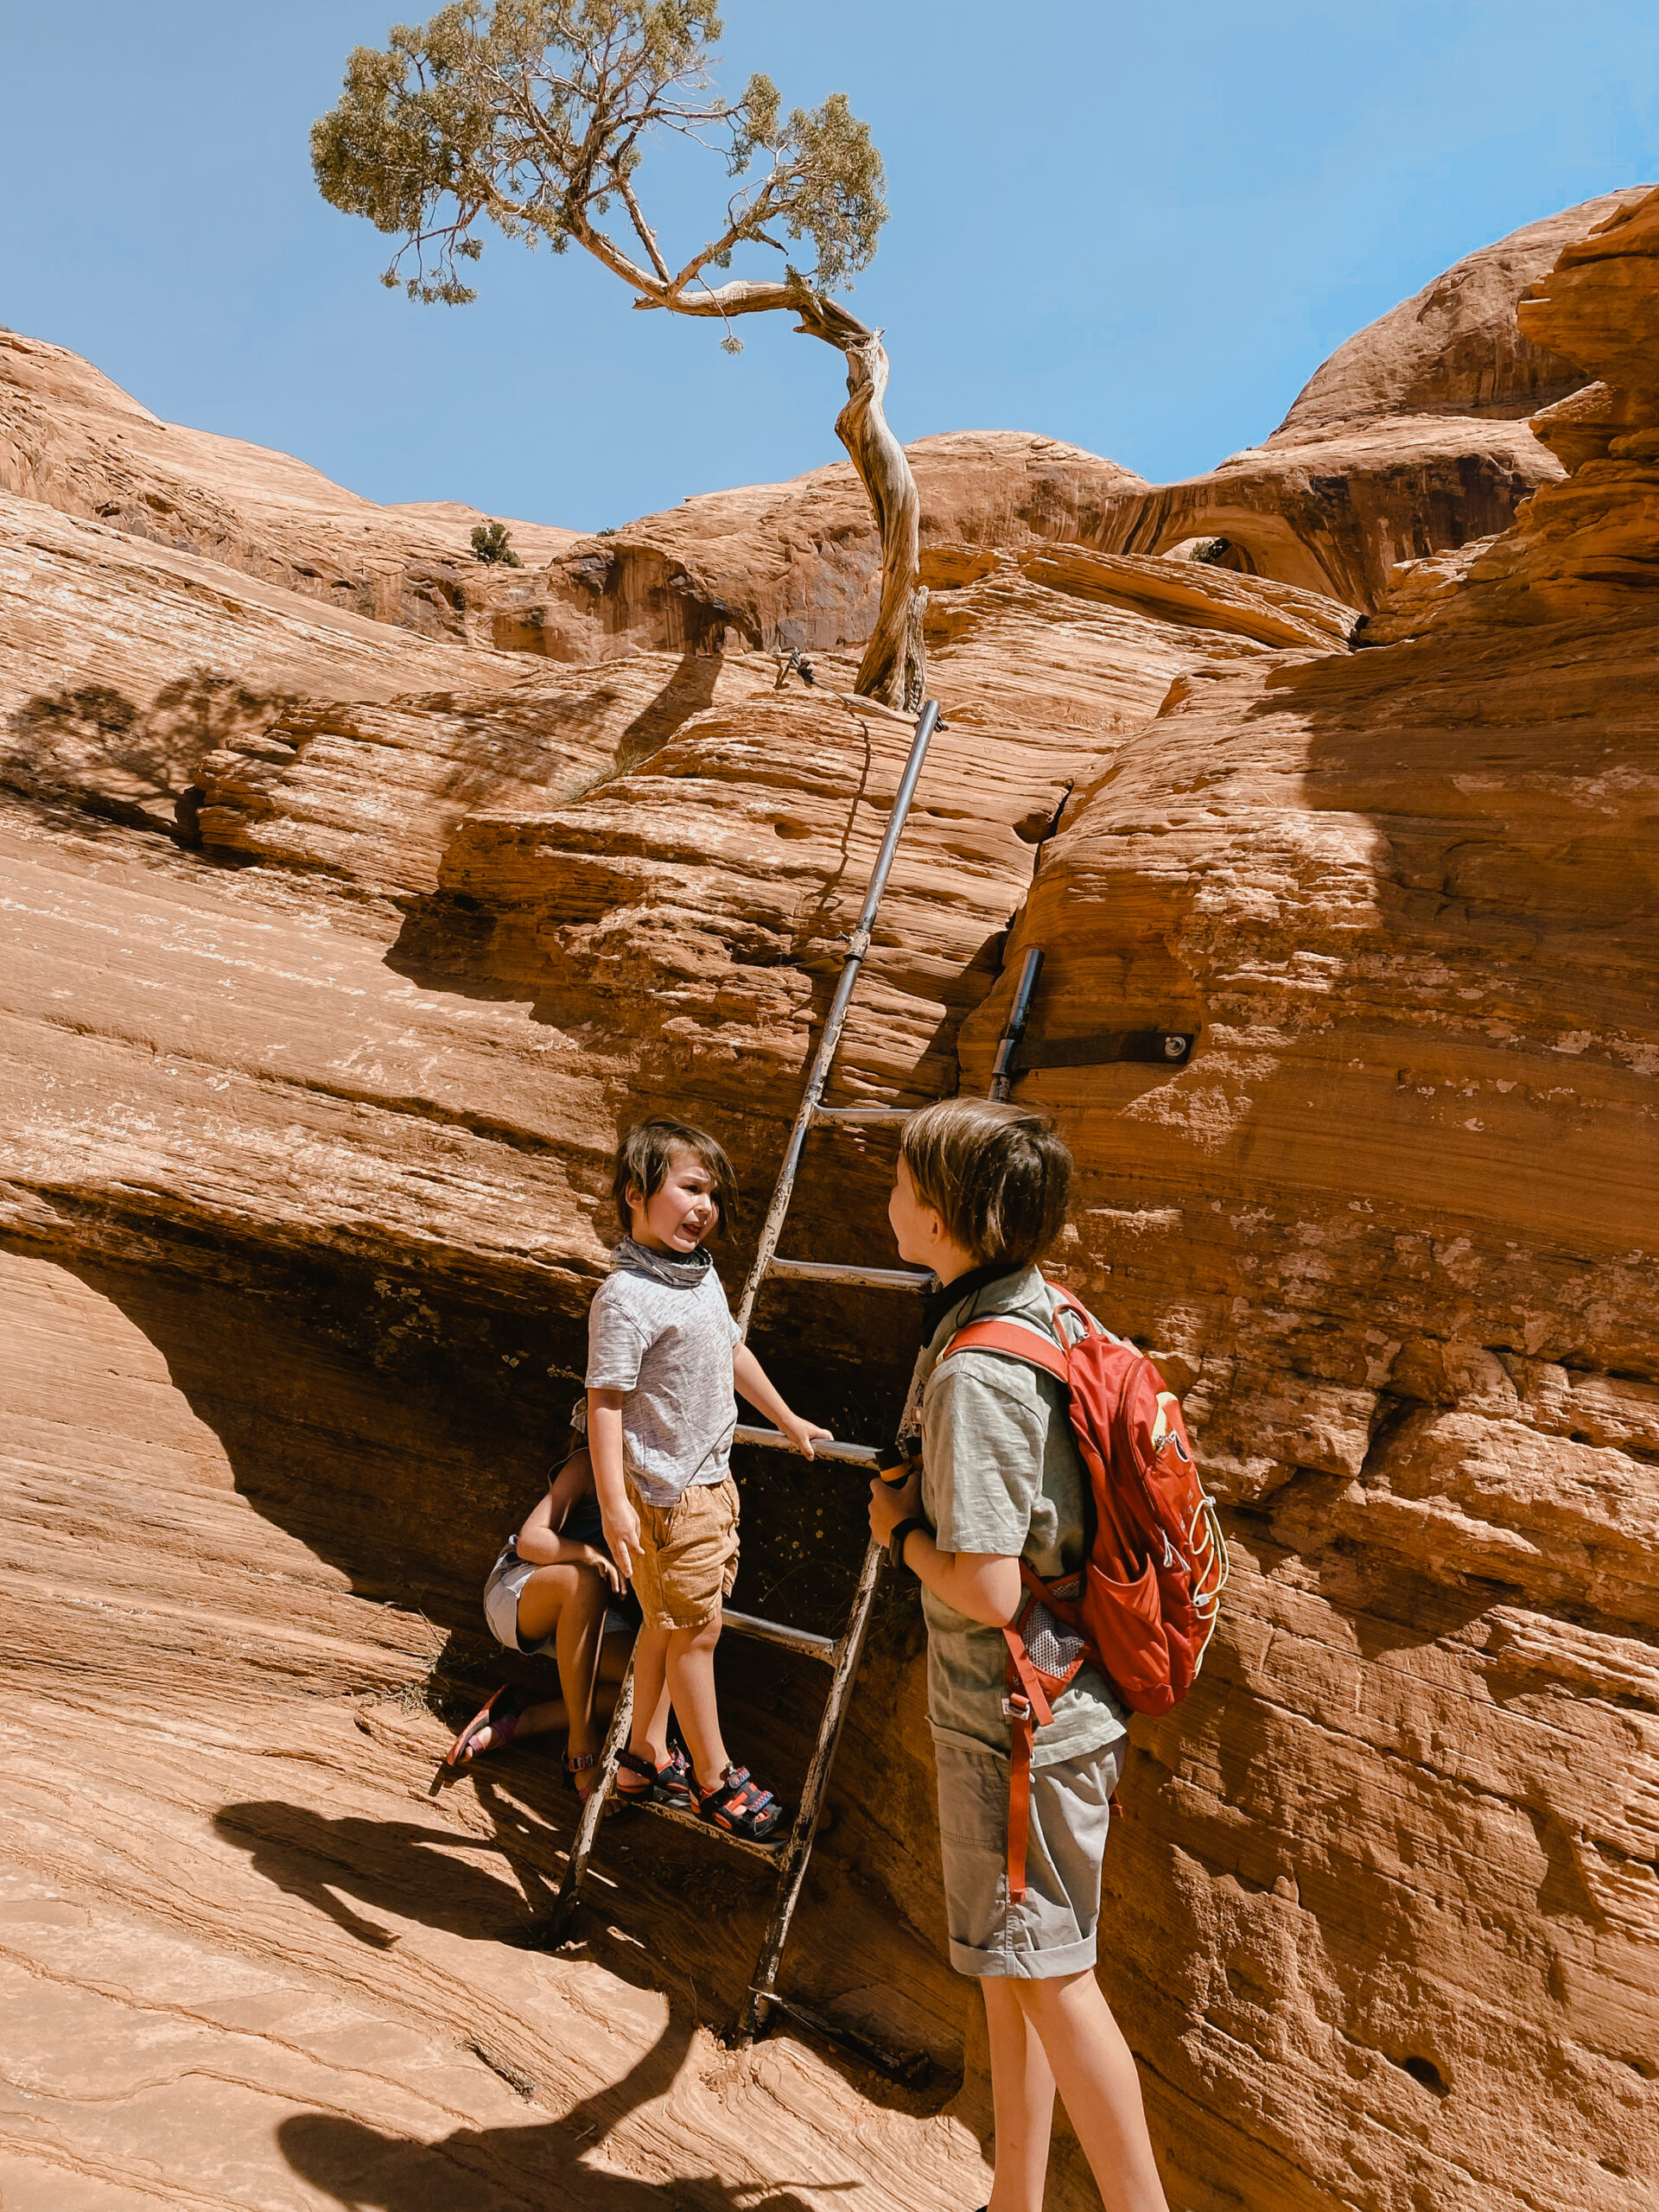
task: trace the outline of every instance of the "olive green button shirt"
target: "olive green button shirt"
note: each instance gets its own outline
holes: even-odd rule
[[[1065,1390],[1057,1380],[1017,1357],[987,1350],[966,1350],[934,1366],[950,1338],[970,1320],[1007,1317],[1051,1332],[1055,1301],[1034,1266],[972,1291],[946,1314],[926,1348],[929,1368],[922,1401],[923,1508],[942,1551],[1025,1557],[1038,1575],[1051,1579],[1077,1570],[1084,1557],[1085,1475],[1072,1436]],[[1011,1726],[1004,1712],[1007,1645],[1001,1630],[976,1622],[923,1588],[922,1601],[929,1641],[929,1713],[935,1738],[971,1751],[1011,1751]],[[1126,1734],[1126,1714],[1102,1674],[1087,1665],[1054,1702],[1052,1723],[1036,1732],[1033,1764],[1043,1766],[1102,1749]]]

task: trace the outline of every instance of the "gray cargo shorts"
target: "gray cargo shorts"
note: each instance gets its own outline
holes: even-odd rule
[[[998,1754],[935,1739],[941,1843],[951,1966],[960,1974],[977,1977],[1051,1978],[1091,1968],[1096,1960],[1103,1857],[1110,1820],[1109,1802],[1124,1764],[1128,1740],[1124,1737],[1097,1751],[1033,1769],[1025,1897],[1016,1904],[1009,1897],[1007,1862],[1010,1761]]]

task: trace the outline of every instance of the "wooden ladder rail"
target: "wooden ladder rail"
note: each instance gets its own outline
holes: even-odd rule
[[[776,1978],[863,1647],[885,1548],[873,1541],[866,1554],[848,1625],[833,1653],[834,1676],[817,1746],[802,1795],[802,1808],[785,1853],[772,1915],[730,2041],[741,2049],[764,2031],[771,2009],[793,2014],[818,2033],[850,2045],[883,2069],[903,2075],[908,2070],[885,2053],[776,1993]],[[1008,1070],[1025,1029],[1044,955],[1034,947],[1027,955],[1008,1020],[997,1054],[989,1096],[1006,1101],[1009,1086]],[[916,1286],[916,1273],[781,1260],[772,1257],[770,1272],[782,1278],[892,1287]],[[912,1109],[883,1107],[824,1108],[818,1104],[814,1118],[822,1124],[866,1125],[906,1122]],[[901,1440],[918,1427],[925,1344],[918,1349],[898,1429]],[[736,1435],[746,1442],[779,1446],[786,1443],[776,1432],[739,1427]],[[882,1455],[862,1446],[841,1446],[840,1452],[878,1470]],[[753,1276],[743,1314],[750,1313],[760,1278]],[[797,1118],[800,1141],[792,1147],[792,1160],[798,1162],[806,1131]],[[751,1632],[766,1632],[768,1624],[754,1623]]]
[[[916,723],[912,742],[796,1116],[735,1319],[746,1341],[759,1294],[767,1278],[923,1291],[933,1280],[927,1272],[779,1259],[776,1253],[807,1138],[815,1126],[900,1124],[912,1109],[885,1107],[823,1108],[822,1102],[886,885],[939,715],[937,702],[927,701]],[[773,1908],[731,2039],[740,2048],[751,2043],[773,2009],[799,2011],[774,1992],[777,1972],[806,1872],[827,1786],[865,1643],[884,1548],[873,1541],[867,1549],[845,1627],[837,1640],[728,1609],[725,1626],[829,1664],[832,1679],[797,1814],[785,1846],[753,1843],[728,1834],[691,1814],[653,1804],[648,1809],[770,1862],[779,1869]],[[568,1863],[550,1912],[534,1931],[534,1939],[552,1947],[563,1940],[576,1908],[618,1758],[631,1730],[634,1685],[630,1661],[608,1730],[594,1787],[586,1798]],[[868,1446],[835,1442],[816,1446],[817,1458],[878,1469],[882,1455]],[[734,1441],[788,1449],[787,1440],[774,1429],[738,1426]],[[814,2018],[810,2022],[892,2071],[892,2056]],[[918,1358],[900,1431],[914,1419],[920,1369]]]

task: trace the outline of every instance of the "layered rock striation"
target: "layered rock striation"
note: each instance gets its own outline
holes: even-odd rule
[[[1147,493],[1122,545],[1123,550],[1158,553],[1200,536],[1223,539],[1230,564],[1321,590],[1372,611],[1392,588],[1394,566],[1503,531],[1535,488],[1556,479],[1557,465],[1525,424],[1540,405],[1565,400],[1586,382],[1581,367],[1516,325],[1516,303],[1567,245],[1639,196],[1629,192],[1605,195],[1526,227],[1465,258],[1340,347],[1313,375],[1278,429],[1260,446],[1231,456],[1207,475]]]
[[[1141,1741],[1153,1806],[1116,1871],[1139,2034],[1156,2037],[1175,1925],[1201,1928],[1211,1956],[1188,1980],[1189,2028],[1158,2061],[1187,2129],[1224,2101],[1262,2113],[1244,2192],[1276,2206],[1352,2200],[1357,2165],[1377,2201],[1634,2205],[1656,2170],[1650,1960],[1656,1935],[1656,1414],[1653,883],[1659,736],[1649,702],[1659,642],[1644,421],[1659,194],[1570,245],[1520,309],[1530,338],[1606,386],[1618,446],[1541,490],[1503,537],[1362,632],[1397,641],[1346,658],[1302,655],[1186,680],[1065,813],[1010,947],[1046,946],[1045,1027],[1064,1035],[1104,1002],[1116,1020],[1202,1028],[1202,1050],[1173,1077],[1132,1069],[1027,1077],[1088,1162],[1071,1279],[1167,1357],[1231,1515],[1233,1622],[1192,1713]],[[964,1032],[964,1080],[982,1077],[1001,1001],[995,995]],[[1173,1903],[1154,1935],[1128,1909],[1151,1893]],[[1306,2086],[1300,2119],[1283,2099],[1287,2069]]]
[[[856,503],[825,471],[805,500],[737,493],[568,556],[639,559],[640,584],[534,583],[569,649],[493,651],[480,627],[431,636],[54,498],[0,498],[7,761],[0,779],[0,1311],[18,1356],[0,1376],[9,1741],[5,1967],[29,2034],[0,2132],[7,2202],[112,2205],[163,2190],[214,2204],[561,2203],[633,2212],[674,2185],[791,2209],[827,2185],[893,2208],[981,2201],[990,2117],[973,1992],[944,1972],[917,1615],[887,1591],[785,1978],[807,2004],[925,2063],[904,2090],[780,2036],[739,2067],[709,2037],[739,2000],[766,1890],[698,1839],[607,1831],[581,1949],[546,1959],[505,1943],[547,1904],[573,1814],[532,1746],[450,1787],[433,1777],[448,1726],[499,1679],[475,1614],[480,1578],[559,1446],[606,1248],[615,1133],[649,1109],[690,1115],[728,1141],[752,1198],[766,1192],[909,744],[908,724],[847,695],[860,601]],[[932,441],[932,681],[944,709],[835,1077],[843,1101],[982,1090],[1020,954],[1046,950],[1034,1038],[1179,1026],[1200,1039],[1179,1071],[1110,1063],[1028,1072],[1017,1095],[1054,1113],[1079,1160],[1079,1198],[1055,1268],[1182,1389],[1234,1553],[1224,1624],[1193,1700],[1135,1737],[1109,1858],[1103,1977],[1135,2045],[1174,2204],[1636,2212],[1657,2172],[1651,1948],[1659,1912],[1652,1160],[1655,663],[1647,330],[1658,194],[1588,235],[1501,250],[1427,316],[1324,379],[1348,415],[1287,430],[1409,454],[1426,376],[1446,437],[1529,436],[1502,410],[1580,381],[1541,422],[1560,458],[1518,520],[1448,488],[1442,551],[1371,612],[1391,509],[1294,575],[1123,550],[1122,518],[1164,494],[1067,448],[995,436]],[[867,1437],[892,1424],[916,1318],[866,1294],[775,1290],[756,1341],[797,1402]],[[858,1483],[755,1454],[740,1603],[832,1626],[862,1548]],[[891,1137],[815,1137],[785,1248],[821,1257],[884,1258]],[[734,1648],[721,1662],[756,1770],[798,1788],[822,1683]],[[1501,378],[1431,370],[1518,276],[1535,286]],[[810,642],[817,683],[780,672],[770,645]],[[1309,589],[1364,538],[1352,590]],[[1064,2145],[1052,2201],[1093,2201]],[[735,1291],[753,1212],[720,1255]]]
[[[605,658],[646,645],[669,650],[822,649],[848,645],[868,633],[879,597],[880,543],[867,497],[850,462],[837,462],[785,483],[709,494],[574,546],[547,570],[544,597],[524,613],[505,616],[496,627],[498,643],[577,662]],[[951,582],[972,551],[1020,548],[1040,539],[1091,542],[1122,503],[1143,489],[1143,479],[1110,461],[1050,438],[988,430],[923,438],[906,449],[920,493],[923,582],[933,588]]]
[[[41,340],[0,329],[0,491],[172,550],[201,556],[339,610],[436,638],[492,631],[495,607],[513,598],[512,572],[484,569],[470,554],[470,530],[488,518],[458,502],[381,507],[344,489],[305,464],[265,448],[163,422],[75,353]],[[514,550],[528,563],[541,563],[562,552],[575,534],[559,528],[513,521]]]

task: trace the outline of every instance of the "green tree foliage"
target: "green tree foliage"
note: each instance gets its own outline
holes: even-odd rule
[[[871,259],[885,213],[881,159],[842,93],[784,116],[776,86],[755,74],[734,103],[715,91],[710,67],[722,26],[709,0],[458,0],[420,27],[395,27],[384,50],[360,47],[350,55],[341,100],[312,130],[313,166],[324,198],[402,240],[382,281],[418,300],[460,304],[476,296],[461,270],[482,253],[481,226],[561,252],[576,242],[633,288],[638,306],[721,316],[773,308],[843,285]],[[736,186],[712,234],[677,267],[671,265],[635,195],[643,146],[658,131],[677,132],[716,149]],[[782,283],[709,285],[704,271],[728,270],[736,246],[761,242],[786,258]],[[779,233],[810,244],[810,265],[797,272]]]
[[[482,563],[520,568],[523,564],[518,555],[511,547],[510,532],[506,525],[496,519],[474,527],[470,534],[470,543],[474,557]]]
[[[919,561],[919,498],[907,458],[882,413],[889,365],[880,336],[831,296],[871,260],[886,213],[880,156],[842,93],[785,115],[777,87],[756,73],[735,101],[720,95],[711,73],[721,27],[712,0],[455,0],[419,27],[395,27],[385,48],[359,48],[350,56],[340,101],[312,130],[313,164],[322,195],[342,211],[364,215],[399,243],[382,281],[420,301],[460,304],[476,296],[466,276],[482,252],[484,230],[563,253],[574,241],[631,289],[635,308],[721,319],[727,351],[741,351],[731,319],[759,311],[791,311],[798,330],[837,349],[845,359],[848,396],[835,424],[866,488],[882,544],[881,602],[855,681],[857,692],[915,712],[923,695],[925,664]],[[644,149],[664,132],[690,138],[721,159],[730,187],[724,209],[685,260],[673,262],[641,205]],[[738,248],[769,248],[783,264],[780,275],[762,278],[728,275]]]

